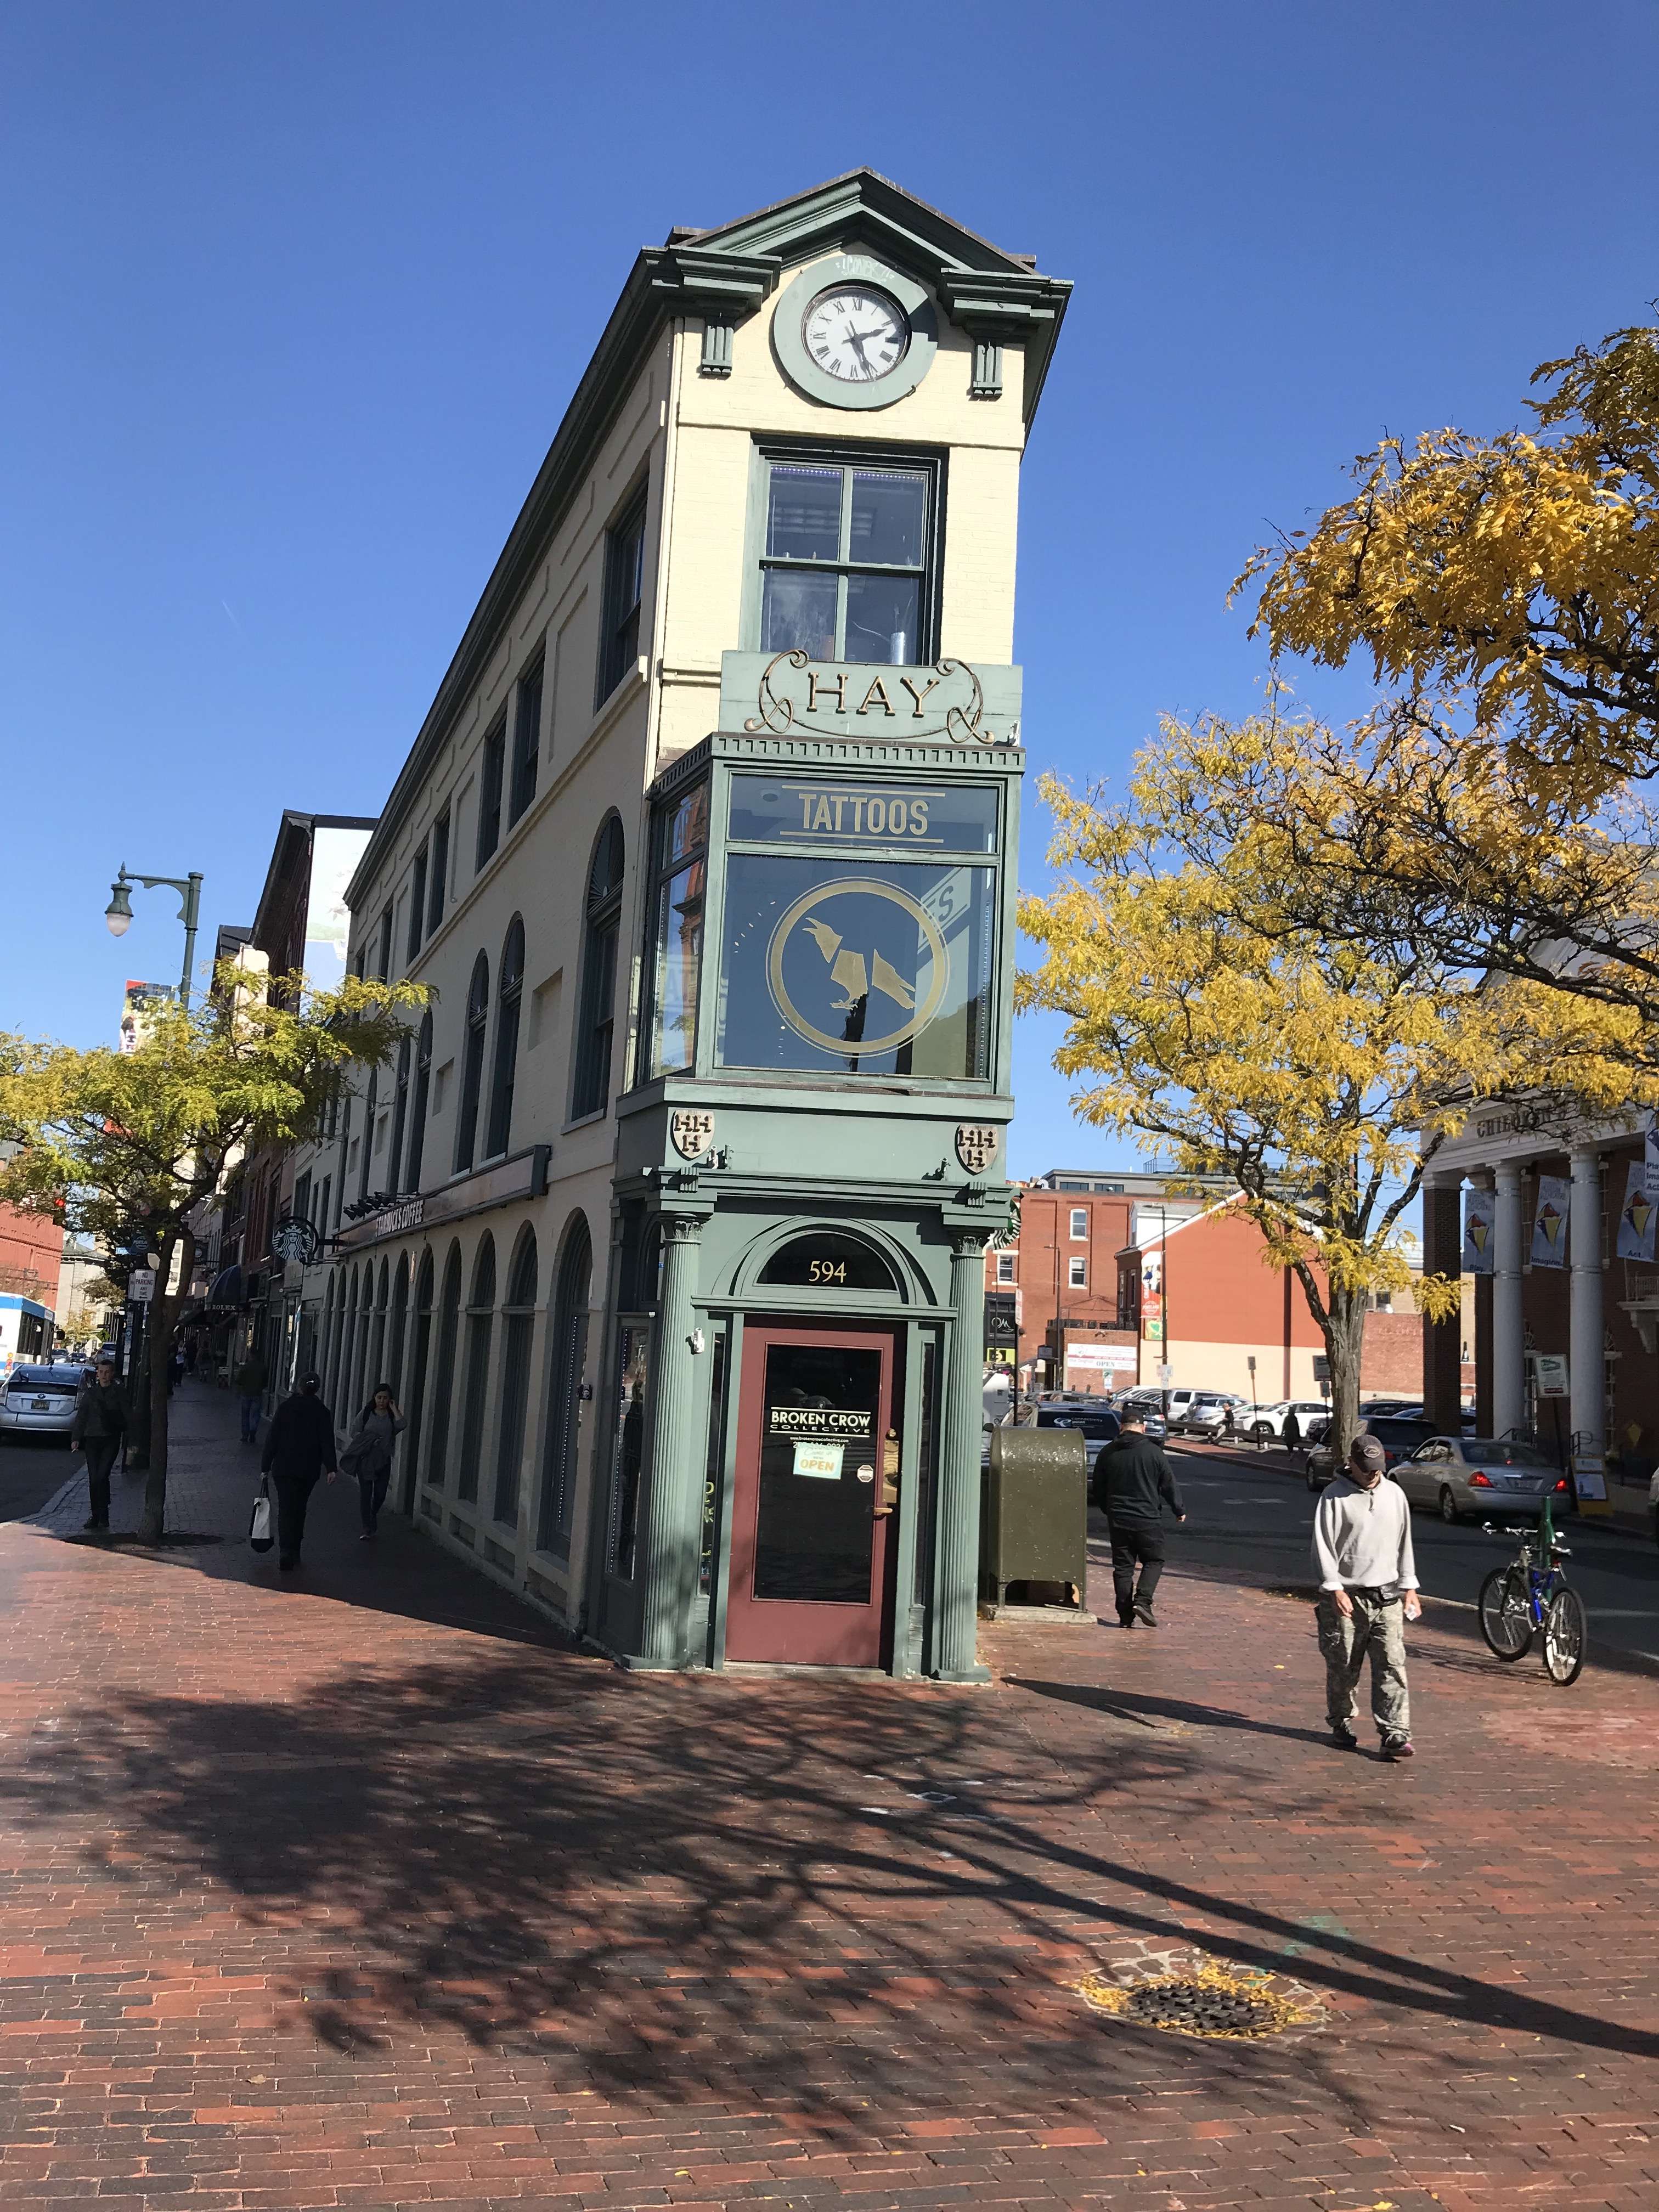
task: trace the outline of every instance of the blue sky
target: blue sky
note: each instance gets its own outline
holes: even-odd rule
[[[1345,459],[1385,431],[1513,422],[1533,364],[1642,314],[1659,288],[1659,11],[1647,0],[1589,0],[1570,16],[1534,0],[1054,5],[895,0],[592,9],[495,0],[133,5],[16,0],[0,30],[0,167],[5,202],[0,607],[7,838],[0,1025],[85,1042],[113,1038],[124,977],[175,975],[179,933],[166,894],[136,895],[134,928],[118,947],[101,920],[114,867],[205,873],[204,922],[250,917],[283,806],[371,814],[390,785],[636,249],[677,222],[710,225],[864,161],[1078,287],[1024,471],[1019,637],[1030,757],[1081,779],[1119,775],[1162,709],[1243,711],[1263,667],[1224,587],[1261,534],[1299,524],[1340,491]],[[1042,1024],[1023,1031],[1014,1170],[1128,1158],[1072,1122]],[[1336,712],[1364,697],[1358,683],[1324,681],[1304,695]],[[1023,869],[1040,879],[1043,835],[1033,811]]]

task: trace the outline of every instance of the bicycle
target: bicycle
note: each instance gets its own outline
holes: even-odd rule
[[[1525,1657],[1541,1628],[1544,1666],[1553,1681],[1565,1687],[1577,1680],[1583,1666],[1587,1643],[1586,1612],[1578,1595],[1568,1584],[1560,1563],[1571,1554],[1557,1537],[1547,1498],[1535,1538],[1523,1538],[1516,1560],[1487,1574],[1480,1587],[1477,1608],[1482,1637],[1495,1656],[1510,1664]]]

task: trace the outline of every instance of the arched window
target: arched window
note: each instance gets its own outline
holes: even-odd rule
[[[586,1218],[578,1214],[568,1227],[554,1294],[548,1367],[550,1395],[537,1542],[539,1548],[563,1558],[568,1555],[575,1479],[580,1397],[586,1366],[592,1258],[591,1241]]]
[[[503,945],[499,980],[495,1041],[485,1154],[489,1158],[505,1153],[509,1146],[519,1038],[525,955],[525,934],[521,918],[513,918]]]
[[[421,1190],[424,1142],[428,1115],[433,1042],[433,1018],[429,1010],[423,1015],[416,1044],[414,1093],[404,1188],[412,1194]]]
[[[782,1245],[765,1263],[757,1279],[761,1285],[817,1288],[832,1293],[854,1289],[895,1292],[897,1288],[891,1269],[881,1255],[861,1238],[838,1233],[820,1231],[797,1237]]]
[[[371,1182],[373,1151],[377,1116],[379,1079],[379,1070],[376,1066],[370,1073],[361,1149],[359,1183],[357,1196],[360,1202],[368,1198]]]
[[[345,1407],[349,1403],[353,1382],[352,1367],[356,1345],[358,1307],[361,1281],[361,1267],[353,1265],[347,1294],[332,1405],[337,1417],[343,1414]]]
[[[465,1371],[462,1429],[457,1494],[463,1502],[476,1502],[479,1492],[479,1468],[489,1395],[489,1376],[495,1296],[495,1265],[493,1237],[487,1231],[482,1238],[475,1263],[467,1312]]]
[[[410,1267],[407,1253],[400,1255],[393,1285],[387,1340],[385,1374],[392,1385],[394,1398],[401,1403],[410,1279]]]
[[[462,1075],[454,1164],[456,1173],[471,1168],[474,1162],[489,1003],[489,971],[487,956],[481,951],[475,961],[467,1000]]]
[[[447,1261],[438,1318],[435,1372],[434,1377],[434,1406],[428,1469],[424,1480],[429,1487],[442,1488],[447,1480],[451,1407],[453,1400],[461,1290],[461,1261],[459,1243],[452,1243]]]
[[[336,1184],[337,1194],[336,1208],[337,1224],[343,1216],[347,1197],[347,1176],[349,1159],[353,1113],[353,1100],[349,1090],[344,1096],[341,1121],[339,1158]]]
[[[413,1039],[406,1031],[398,1048],[395,1080],[395,1100],[390,1148],[387,1159],[384,1188],[396,1194],[404,1188],[400,1175],[407,1124]]]
[[[584,945],[573,1103],[573,1119],[604,1110],[610,1096],[616,981],[624,860],[624,843],[621,819],[613,814],[605,822],[596,842],[586,889]]]
[[[388,1261],[383,1257],[379,1267],[375,1304],[362,1389],[362,1401],[367,1402],[376,1385],[386,1377],[384,1364],[389,1286]]]
[[[497,1448],[493,1519],[512,1529],[517,1526],[520,1472],[528,1403],[531,1363],[538,1280],[538,1251],[533,1230],[526,1228],[514,1255],[503,1308],[503,1348],[501,1425]]]
[[[404,1410],[403,1505],[405,1513],[413,1513],[426,1397],[430,1347],[434,1287],[434,1262],[429,1249],[422,1255],[416,1274],[415,1291],[415,1316],[410,1351],[409,1396]]]

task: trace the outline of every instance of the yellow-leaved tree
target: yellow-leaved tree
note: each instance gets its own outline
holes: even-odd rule
[[[388,1059],[404,1032],[403,1012],[426,1003],[424,986],[346,979],[337,991],[309,993],[301,975],[272,977],[223,963],[208,997],[187,1011],[173,1001],[149,1016],[142,1040],[131,1054],[0,1036],[0,1135],[17,1143],[15,1156],[0,1163],[0,1199],[27,1206],[62,1204],[68,1226],[95,1235],[112,1253],[131,1249],[135,1236],[161,1259],[149,1338],[159,1354],[149,1363],[149,1457],[140,1536],[155,1543],[164,1532],[168,1416],[164,1353],[193,1267],[195,1209],[218,1191],[228,1164],[258,1144],[296,1144],[316,1135],[351,1063],[375,1066]]]
[[[1416,945],[1431,957],[1632,1010],[1644,1024],[1634,1054],[1639,1066],[1659,1061],[1659,890],[1651,865],[1659,818],[1644,781],[1659,769],[1659,328],[1634,326],[1537,369],[1534,427],[1484,437],[1454,429],[1381,445],[1353,464],[1358,489],[1307,532],[1258,550],[1238,582],[1260,581],[1255,629],[1266,630],[1276,661],[1293,653],[1333,665],[1365,653],[1386,690],[1379,712],[1321,763],[1315,793],[1295,778],[1279,792],[1280,819],[1296,838],[1300,918],[1335,935],[1364,935],[1362,887],[1382,871],[1397,888]]]
[[[1536,1106],[1622,1108],[1633,1092],[1628,1048],[1638,1016],[1518,979],[1495,985],[1417,943],[1405,905],[1384,876],[1364,884],[1364,931],[1334,937],[1301,923],[1297,872],[1279,813],[1287,787],[1316,811],[1329,759],[1344,757],[1343,735],[1275,708],[1243,723],[1170,721],[1137,759],[1126,804],[1109,807],[1046,777],[1041,788],[1057,820],[1049,858],[1061,876],[1054,891],[1021,899],[1020,924],[1043,955],[1018,981],[1020,1006],[1060,1012],[1067,1024],[1055,1066],[1079,1083],[1073,1103],[1083,1120],[1139,1139],[1185,1176],[1225,1178],[1262,1234],[1266,1264],[1293,1270],[1328,1349],[1335,1444],[1345,1454],[1358,1422],[1360,1355],[1368,1292],[1411,1288],[1432,1319],[1457,1310],[1455,1279],[1413,1276],[1402,1221],[1439,1149],[1476,1100],[1527,1092]]]
[[[1390,437],[1354,463],[1357,494],[1329,509],[1313,531],[1258,550],[1238,583],[1262,579],[1257,619],[1277,656],[1292,653],[1332,665],[1366,651],[1379,679],[1402,696],[1466,707],[1471,727],[1516,750],[1518,773],[1544,795],[1571,794],[1581,805],[1659,765],[1659,328],[1631,327],[1535,370],[1534,427],[1484,436],[1449,428],[1407,442]]]

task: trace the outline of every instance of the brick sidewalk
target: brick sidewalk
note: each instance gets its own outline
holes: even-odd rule
[[[1659,1683],[1594,1669],[1565,1693],[1437,1625],[1413,1632],[1418,1762],[1398,1769],[1328,1750],[1307,1609],[1272,1595],[1172,1573],[1158,1634],[1008,1626],[986,1632],[998,1685],[976,1692],[862,1683],[630,1677],[560,1647],[544,1623],[398,1522],[360,1546],[345,1485],[325,1492],[299,1588],[231,1541],[149,1553],[0,1528],[0,1857],[9,1898],[0,1934],[0,2201],[154,2211],[267,2207],[715,2208],[1152,2207],[1642,2208],[1659,2203],[1659,1879],[1652,1855]],[[1149,1956],[1198,1952],[1266,1972],[1303,2014],[1287,2035],[1248,2043],[1195,2041],[1090,2008],[1074,1985],[1093,1968],[1110,1984]],[[229,1412],[185,1394],[180,1519],[240,1534],[252,1483]]]

